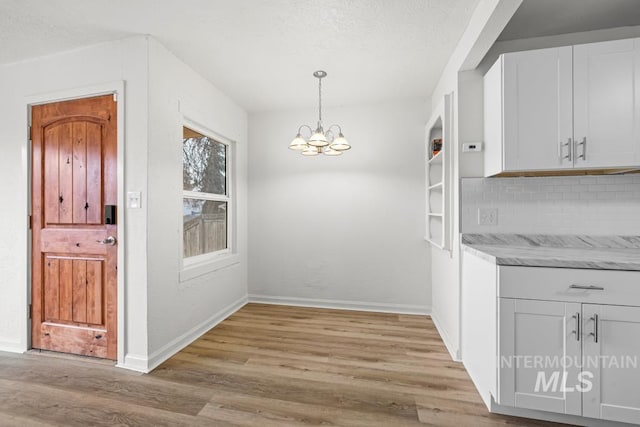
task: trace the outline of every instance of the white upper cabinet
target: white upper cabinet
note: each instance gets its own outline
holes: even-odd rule
[[[534,170],[573,168],[569,153],[572,136],[572,58],[571,47],[557,48],[515,53],[504,56],[503,68],[504,102],[503,123],[504,140],[508,142],[504,148],[504,162],[506,170]]]
[[[544,171],[575,169],[621,168],[640,167],[640,39],[616,41],[503,54],[485,76],[484,87],[485,129],[485,177],[505,172]]]
[[[575,165],[579,168],[588,168],[636,166],[640,164],[640,38],[573,46],[574,70],[574,137],[576,142]]]

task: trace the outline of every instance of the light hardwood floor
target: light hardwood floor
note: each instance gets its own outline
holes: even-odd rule
[[[0,352],[0,426],[54,425],[73,426],[219,426],[236,425],[269,426],[319,425],[368,426],[444,426],[553,425],[549,423],[489,414],[482,403],[462,365],[451,360],[429,317],[249,304],[148,375],[135,374],[101,362],[47,356],[39,354],[13,355]]]

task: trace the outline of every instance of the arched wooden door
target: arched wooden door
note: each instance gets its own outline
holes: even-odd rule
[[[113,359],[117,359],[117,227],[115,219],[115,209],[117,197],[117,143],[116,102],[113,95],[103,96],[32,106],[32,344],[33,348]]]

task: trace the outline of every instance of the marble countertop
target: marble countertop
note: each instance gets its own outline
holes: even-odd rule
[[[462,234],[463,249],[498,265],[570,268],[612,270],[623,270],[640,271],[640,236],[569,236],[547,235],[491,234]]]

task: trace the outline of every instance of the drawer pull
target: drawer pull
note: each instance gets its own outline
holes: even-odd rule
[[[571,286],[570,284],[570,289],[592,290],[604,290],[604,288],[599,286],[589,285],[580,285],[572,284]]]
[[[572,332],[576,334],[576,341],[580,341],[580,333],[581,335],[580,328],[580,314],[581,313],[577,312],[576,313],[572,318],[576,320],[576,327],[574,331]]]

